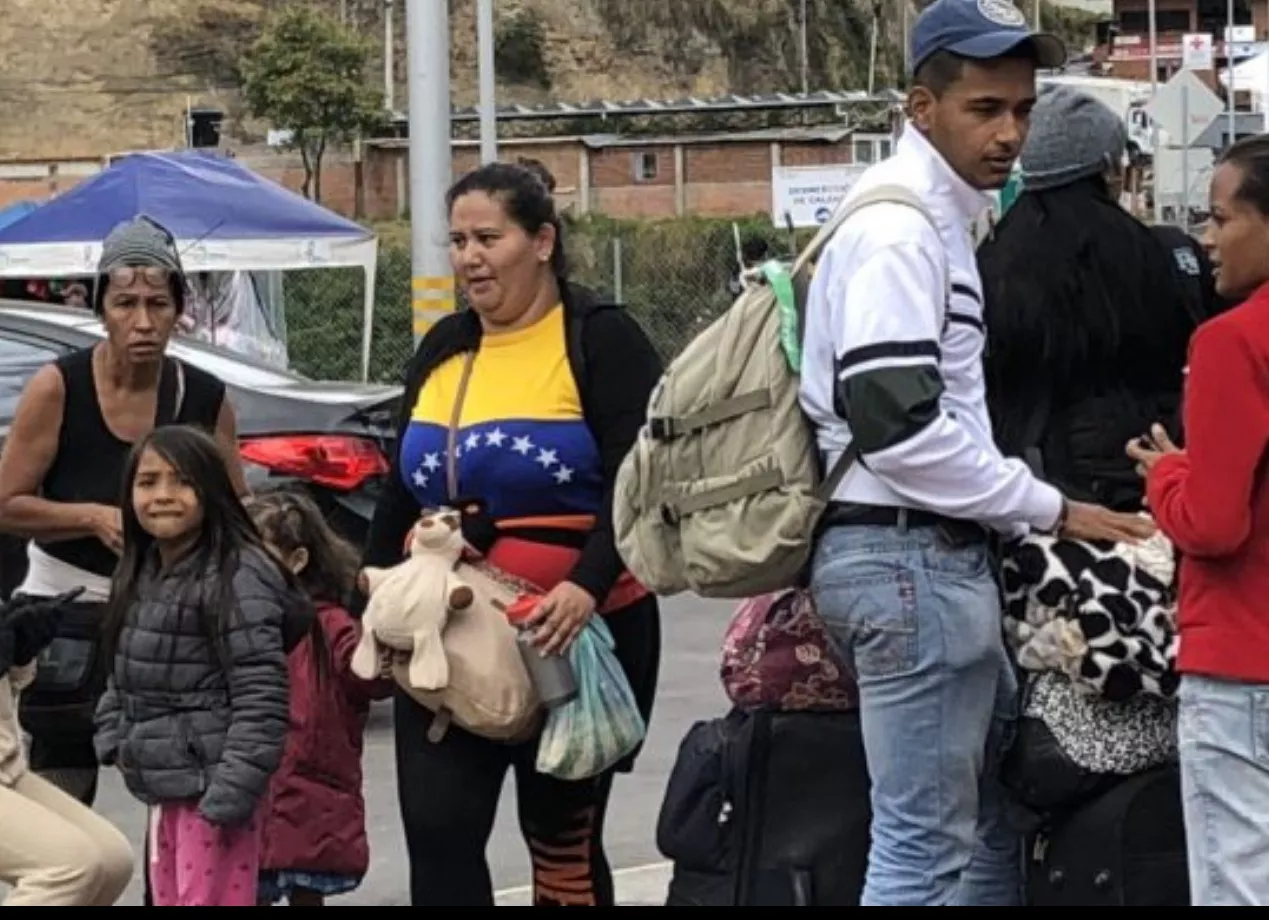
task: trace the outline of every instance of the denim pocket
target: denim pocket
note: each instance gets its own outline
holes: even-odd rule
[[[919,644],[915,574],[910,568],[892,559],[875,557],[853,560],[847,565],[837,561],[833,578],[812,588],[817,610],[843,655],[851,661],[859,679],[894,676],[914,669],[918,664]]]

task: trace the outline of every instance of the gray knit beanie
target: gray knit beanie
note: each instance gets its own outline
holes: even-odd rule
[[[1127,142],[1127,132],[1124,123],[1109,107],[1087,94],[1066,86],[1051,86],[1042,91],[1031,114],[1030,130],[1020,156],[1023,191],[1037,191],[1056,188],[1103,173],[1111,165],[1122,162]]]
[[[98,277],[94,292],[93,308],[100,313],[109,273],[120,267],[151,267],[166,270],[173,277],[173,292],[177,299],[178,312],[183,305],[184,272],[174,238],[168,230],[152,219],[142,215],[115,227],[104,241],[98,264]]]

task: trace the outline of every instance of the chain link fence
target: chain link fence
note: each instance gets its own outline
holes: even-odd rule
[[[748,255],[789,257],[796,242],[763,217],[735,222],[692,218],[642,222],[590,218],[568,221],[564,232],[572,280],[625,305],[638,319],[665,359],[671,359],[700,331],[733,302],[739,247]],[[359,270],[325,270],[290,273],[284,277],[289,361],[294,370],[314,379],[360,380],[363,278]],[[410,310],[411,271],[409,247],[394,242],[380,247],[370,377],[377,382],[397,382],[413,350]]]

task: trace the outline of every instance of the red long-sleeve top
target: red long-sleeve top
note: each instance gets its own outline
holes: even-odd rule
[[[1269,438],[1269,284],[1258,289],[1243,305],[1203,324],[1191,340],[1184,409],[1186,451],[1161,458],[1147,478],[1147,498],[1159,526],[1181,552],[1179,611],[1180,645],[1178,667],[1183,672],[1253,682],[1269,682],[1269,489],[1266,485],[1263,462]]]

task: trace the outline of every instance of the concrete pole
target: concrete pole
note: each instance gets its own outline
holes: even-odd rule
[[[1226,27],[1224,39],[1227,79],[1227,118],[1228,124],[1227,131],[1228,137],[1227,146],[1233,144],[1237,139],[1236,132],[1235,81],[1234,74],[1233,33],[1235,22],[1235,5],[1234,0],[1228,0],[1226,14]]]
[[[481,164],[497,162],[496,81],[494,58],[494,17],[493,0],[477,0],[477,11],[479,90],[479,123]]]
[[[809,94],[808,28],[808,17],[807,0],[801,0],[800,7],[800,23],[799,42],[801,91],[803,95]]]
[[[433,324],[453,311],[455,302],[453,277],[448,258],[448,219],[443,198],[451,181],[451,127],[449,49],[449,5],[447,0],[407,0],[407,49],[409,76],[409,148],[412,270],[412,325],[416,344]]]
[[[395,32],[394,13],[395,5],[394,0],[384,0],[384,107],[389,113],[393,113],[395,109]]]
[[[1162,207],[1159,164],[1160,160],[1160,137],[1157,122],[1151,118],[1151,139],[1153,171],[1152,187],[1153,209],[1153,220],[1155,224],[1162,224]],[[1152,100],[1158,95],[1158,68],[1156,6],[1155,0],[1148,0],[1148,24],[1151,96]]]

